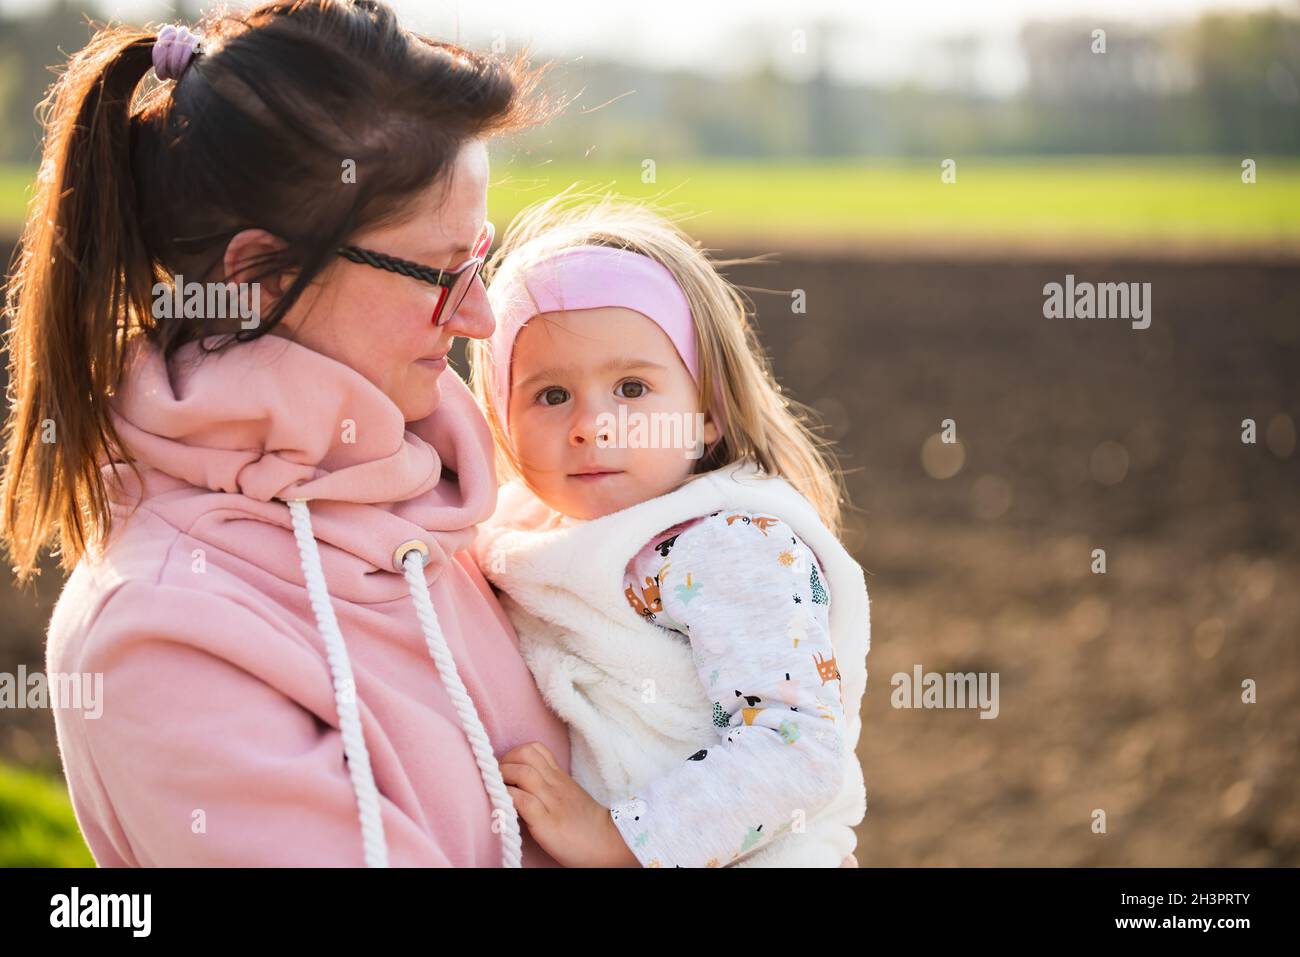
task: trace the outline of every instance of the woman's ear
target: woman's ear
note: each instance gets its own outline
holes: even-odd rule
[[[287,243],[266,230],[251,228],[238,233],[230,240],[224,255],[224,282],[258,281],[260,286],[260,295],[266,299],[266,307],[280,297],[292,282],[296,272],[291,270],[264,276],[262,265],[270,255],[287,249]]]

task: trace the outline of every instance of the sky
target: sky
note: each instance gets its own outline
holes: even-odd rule
[[[935,73],[946,62],[945,43],[956,37],[974,35],[978,44],[974,82],[992,94],[1013,92],[1025,79],[1017,39],[1024,22],[1033,19],[1080,19],[1103,29],[1113,23],[1148,23],[1192,18],[1204,11],[1282,8],[1300,13],[1300,0],[902,0],[741,0],[467,0],[389,0],[410,28],[467,44],[485,46],[497,39],[511,49],[530,41],[537,53],[559,58],[601,57],[661,68],[685,68],[712,74],[746,71],[765,58],[779,71],[790,76],[808,75],[817,61],[816,26],[820,21],[836,24],[825,52],[830,72],[844,80],[893,84],[906,81],[942,86],[948,78]],[[165,21],[173,5],[161,0],[108,0],[97,6],[115,16]],[[0,11],[10,13],[40,5],[46,0],[0,0]],[[808,53],[795,52],[796,30],[806,31]]]

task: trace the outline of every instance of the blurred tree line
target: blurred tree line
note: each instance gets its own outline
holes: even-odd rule
[[[959,36],[946,41],[935,71],[951,78],[950,88],[851,85],[836,81],[820,54],[837,27],[823,22],[812,31],[812,71],[806,80],[790,79],[772,57],[741,78],[711,78],[685,72],[658,72],[613,62],[559,63],[550,81],[566,93],[582,92],[572,109],[546,127],[520,137],[523,148],[552,157],[784,157],[1103,154],[1145,153],[1292,154],[1300,153],[1300,16],[1279,11],[1203,15],[1196,20],[1160,26],[1106,25],[1105,53],[1096,51],[1095,21],[1027,22],[1019,36],[1028,74],[1023,90],[1007,97],[984,94],[970,81],[970,60],[978,53],[978,39]],[[35,163],[40,150],[34,110],[54,76],[49,69],[85,43],[91,32],[86,17],[103,20],[93,6],[58,0],[24,17],[0,18],[0,162]],[[197,2],[179,4],[179,18],[193,20]]]
[[[1271,11],[1207,16],[1157,28],[1120,24],[1107,27],[1105,53],[1093,52],[1095,21],[1027,22],[1019,38],[1028,74],[1022,90],[1006,97],[982,93],[970,79],[980,45],[975,37],[956,37],[945,43],[932,72],[949,78],[949,87],[847,85],[835,81],[822,61],[805,81],[785,78],[772,60],[744,77],[703,81],[691,73],[654,73],[609,63],[585,63],[571,70],[565,89],[585,87],[579,104],[589,109],[633,90],[609,108],[559,119],[532,136],[550,154],[582,155],[593,146],[602,154],[638,156],[799,157],[1202,153],[1240,156],[1300,153],[1300,16]],[[833,34],[835,24],[825,24],[819,33]]]

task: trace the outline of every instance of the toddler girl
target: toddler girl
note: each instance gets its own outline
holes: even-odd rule
[[[524,656],[548,704],[570,727],[572,778],[565,774],[541,744],[524,745],[500,756],[501,771],[520,816],[546,851],[566,866],[840,866],[856,845],[853,829],[865,813],[865,788],[856,749],[869,643],[869,610],[862,570],[838,541],[840,474],[774,383],[739,294],[675,225],[644,206],[607,197],[576,202],[563,193],[518,217],[488,269],[497,328],[491,339],[471,342],[471,383],[497,439],[502,486],[495,515],[479,529],[474,554],[515,626]]]

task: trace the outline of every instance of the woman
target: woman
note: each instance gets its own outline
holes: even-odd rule
[[[534,92],[541,73],[407,33],[373,0],[294,0],[211,21],[199,45],[186,30],[101,30],[61,76],[47,104],[45,154],[8,297],[11,402],[0,531],[20,580],[34,575],[41,549],[53,541],[70,576],[49,625],[46,675],[103,675],[101,715],[56,707],[56,731],[77,820],[100,866],[332,865],[556,866],[520,827],[494,755],[537,740],[569,771],[568,733],[540,697],[503,610],[466,550],[498,494],[489,429],[463,382],[445,364],[454,337],[488,338],[495,326],[477,270],[493,234],[485,220],[488,137],[546,119],[552,106]],[[151,68],[162,83],[136,91]]]
[[[555,865],[520,829],[492,753],[538,740],[568,769],[566,729],[544,706],[497,601],[465,550],[497,497],[489,430],[463,383],[445,364],[454,336],[488,337],[494,325],[475,266],[485,250],[486,137],[542,119],[534,72],[406,33],[381,3],[314,0],[271,4],[208,24],[200,46],[184,31],[103,30],[72,61],[48,101],[46,152],[9,297],[11,389],[2,533],[21,579],[33,574],[41,546],[55,538],[70,576],[49,625],[48,674],[103,673],[102,717],[56,708],[58,739],[77,819],[99,865]],[[173,285],[220,279],[251,284],[261,311],[222,319],[196,305],[172,316]],[[388,256],[433,267],[421,277],[395,270]],[[163,82],[131,101],[151,67]],[[457,283],[436,273],[468,262]]]

